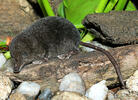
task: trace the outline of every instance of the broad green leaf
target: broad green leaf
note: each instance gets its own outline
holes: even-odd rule
[[[95,9],[100,1],[101,0],[63,0],[63,2],[65,6],[64,5],[65,9],[64,7],[65,13],[66,18],[70,21],[75,25],[79,25],[83,22],[82,21],[86,15],[90,14],[95,12]]]

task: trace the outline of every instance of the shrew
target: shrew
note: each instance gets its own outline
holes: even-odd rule
[[[42,18],[34,23],[30,26],[24,30],[13,39],[9,47],[11,54],[12,60],[14,64],[14,72],[20,72],[23,67],[28,64],[35,60],[40,59],[45,57],[49,58],[53,57],[57,57],[59,55],[68,53],[72,51],[78,51],[79,49],[79,44],[84,46],[89,47],[104,53],[109,59],[113,65],[119,78],[119,80],[123,87],[125,87],[122,77],[119,67],[119,66],[111,54],[107,51],[99,47],[95,46],[91,44],[80,42],[80,34],[79,32],[72,23],[67,20],[63,18],[57,17],[45,17],[47,18]]]

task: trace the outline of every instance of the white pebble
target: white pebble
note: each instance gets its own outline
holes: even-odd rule
[[[84,95],[85,93],[85,87],[84,82],[80,76],[76,73],[70,73],[64,77],[61,82],[59,89],[61,91],[67,91],[76,92]]]
[[[2,54],[4,53],[0,53],[0,70],[3,66],[3,65],[6,61],[6,59],[4,55]]]
[[[0,68],[1,71],[6,72],[13,72],[13,68],[14,66],[11,60],[12,59],[8,59],[3,66],[1,70]]]
[[[10,77],[7,77],[0,73],[0,100],[6,100],[11,92],[13,85],[12,81],[8,78]]]
[[[106,50],[108,50],[112,47],[109,47],[100,43],[96,41],[91,41],[93,42],[87,42],[85,43],[90,43],[91,44],[102,48]],[[82,46],[81,47],[82,51],[89,52],[95,51],[96,50],[88,47]]]
[[[107,95],[108,89],[105,84],[107,82],[104,80],[94,85],[86,91],[86,92],[85,96],[93,100],[105,100]]]
[[[85,52],[91,52],[95,50],[93,49],[88,47],[82,46],[81,45],[81,50]],[[90,42],[85,42],[88,43],[93,44]]]
[[[18,92],[22,94],[25,94],[29,96],[35,96],[39,93],[40,89],[40,85],[36,83],[32,82],[28,82],[26,81],[22,83],[21,83],[17,89],[17,93]]]
[[[138,70],[136,71],[135,71],[134,75],[129,78],[130,79],[127,79],[126,83],[126,87],[130,90],[129,91],[137,92],[138,94]]]

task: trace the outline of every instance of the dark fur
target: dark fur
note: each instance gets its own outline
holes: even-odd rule
[[[48,57],[55,57],[58,55],[68,53],[71,51],[78,50],[80,39],[80,35],[79,31],[75,28],[73,24],[66,20],[66,19],[58,17],[47,17],[39,20],[34,23],[29,27],[23,31],[13,39],[9,47],[11,54],[12,59],[15,66],[14,68],[14,72],[19,72],[23,66],[24,66],[29,63],[30,63],[34,60],[41,58]]]

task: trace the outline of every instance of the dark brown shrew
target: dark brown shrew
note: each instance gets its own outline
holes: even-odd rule
[[[57,56],[62,54],[66,54],[72,51],[78,51],[79,49],[79,44],[84,46],[92,48],[101,52],[105,54],[109,59],[114,66],[115,69],[119,79],[119,81],[123,87],[125,87],[118,63],[115,60],[111,54],[107,51],[99,47],[86,43],[80,42],[80,33],[75,27],[72,23],[65,19],[60,17],[45,17],[47,18],[42,18],[38,20],[24,30],[14,38],[13,39],[10,44],[9,48],[14,66],[14,71],[15,73],[19,73],[24,66],[38,59],[42,59],[46,57],[46,58],[57,57]]]

